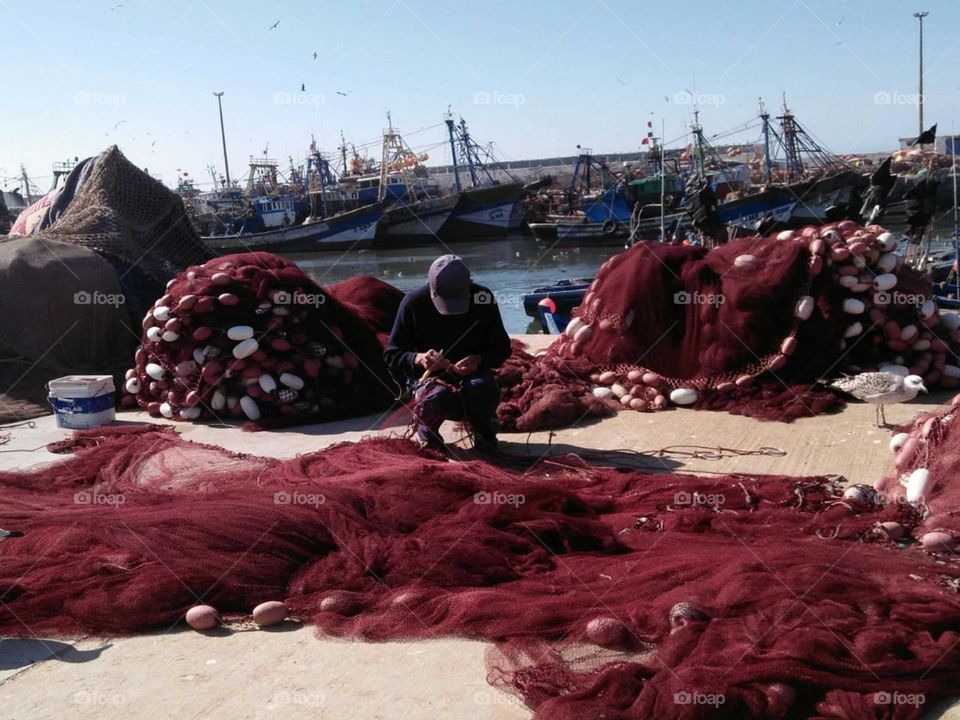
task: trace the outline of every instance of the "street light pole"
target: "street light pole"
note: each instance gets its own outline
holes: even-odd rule
[[[919,21],[919,95],[918,99],[919,119],[919,125],[918,136],[924,132],[924,124],[923,111],[924,101],[923,78],[923,19],[930,14],[928,11],[914,13],[914,15]]]
[[[222,107],[222,103],[221,99],[224,92],[213,92],[218,100],[219,114],[220,120],[223,151],[225,167],[225,172],[227,186],[228,190],[231,186],[229,171],[229,165],[227,155],[224,126]]]

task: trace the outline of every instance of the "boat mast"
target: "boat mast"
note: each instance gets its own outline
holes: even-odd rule
[[[803,173],[803,164],[800,155],[797,142],[797,130],[794,117],[787,107],[784,93],[783,106],[783,115],[778,118],[781,122],[784,149],[788,171],[788,180],[802,179]]]
[[[702,128],[699,123],[699,109],[694,109],[694,120],[691,129],[695,137],[695,169],[697,173],[702,179],[706,179],[706,172],[704,150],[704,141],[702,133]]]
[[[452,114],[448,105],[448,112],[444,118],[448,129],[449,140],[452,156],[453,169],[455,178],[455,184],[458,193],[462,191],[462,187],[459,175],[459,170],[455,134],[455,127]]]
[[[466,157],[471,178],[472,186],[475,188],[479,186],[476,174],[476,168],[471,147],[471,141],[465,121],[461,116],[459,127],[460,131],[460,142]]]
[[[34,203],[32,192],[30,188],[30,183],[25,166],[21,163],[21,174],[22,192],[26,201],[28,206]]]
[[[224,91],[212,93],[217,97],[221,130],[221,135],[225,167],[227,187],[230,188],[231,184],[229,170],[229,166],[227,153],[223,115],[222,108],[222,98]]]
[[[346,151],[346,147],[344,135],[342,129],[340,132],[341,144],[340,149],[343,166],[343,174],[344,176],[348,175],[348,168]]]
[[[308,160],[308,167],[306,175],[304,179],[304,184],[309,196],[309,169],[312,162],[315,172],[319,178],[321,203],[323,208],[323,217],[328,217],[330,213],[327,200],[327,194],[328,180],[333,181],[332,173],[330,173],[329,164],[322,156],[317,147],[315,139],[312,135],[310,147],[311,154]],[[313,204],[311,201],[311,212],[313,212]]]
[[[661,237],[662,242],[666,241],[665,230],[665,166],[664,149],[662,143],[658,147],[660,179],[660,215]],[[665,139],[665,121],[661,117],[661,142]]]
[[[766,184],[769,188],[772,178],[771,168],[772,166],[770,152],[770,137],[769,114],[765,109],[762,97],[759,101],[760,117],[763,123],[764,153],[765,179]]]
[[[384,132],[383,136],[382,153],[380,169],[380,184],[378,190],[378,200],[383,201],[386,197],[388,178],[391,166],[399,160],[401,164],[398,171],[403,179],[411,202],[417,202],[416,190],[413,184],[409,181],[408,172],[402,161],[410,154],[405,147],[402,139],[392,126],[391,112],[387,111],[388,127]]]
[[[960,230],[958,230],[958,212],[957,201],[958,197],[957,184],[956,145],[956,139],[955,128],[952,128],[951,145],[951,168],[953,179],[953,210],[954,226],[953,239],[955,259],[960,259]]]

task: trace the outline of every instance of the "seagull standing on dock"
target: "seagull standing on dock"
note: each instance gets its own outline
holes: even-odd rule
[[[0,542],[13,537],[22,537],[23,533],[19,531],[9,531],[0,529]]]
[[[902,376],[887,372],[867,372],[834,381],[828,386],[842,391],[862,401],[875,405],[877,427],[887,426],[883,407],[887,404],[897,404],[913,400],[919,392],[927,392],[921,377],[917,375]]]

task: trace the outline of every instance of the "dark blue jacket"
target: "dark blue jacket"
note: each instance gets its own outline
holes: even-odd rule
[[[499,309],[490,290],[474,283],[471,287],[470,306],[467,312],[461,315],[442,315],[435,308],[427,285],[408,293],[400,305],[384,356],[387,364],[397,377],[419,378],[425,371],[414,364],[415,354],[432,349],[442,351],[445,358],[454,363],[469,355],[478,354],[482,359],[480,370],[492,370],[502,365],[511,353],[510,340],[504,328]]]

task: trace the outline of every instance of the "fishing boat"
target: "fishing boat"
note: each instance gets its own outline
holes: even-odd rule
[[[433,244],[439,242],[439,233],[459,202],[458,194],[436,197],[425,196],[421,189],[430,186],[422,180],[428,176],[424,165],[425,155],[418,155],[409,148],[391,122],[384,132],[378,191],[379,202],[384,205],[384,212],[377,228],[374,244],[380,247],[391,247]],[[403,192],[387,192],[392,177],[399,178]]]
[[[423,200],[408,204],[395,204],[386,210],[378,227],[378,231],[375,240],[377,246],[392,247],[435,243],[440,241],[440,231],[449,218],[459,199],[455,194],[443,197]]]
[[[654,174],[648,177],[634,178],[623,172],[613,171],[604,163],[593,157],[590,149],[581,149],[566,195],[567,205],[564,212],[546,214],[545,221],[529,223],[530,230],[538,241],[550,243],[604,244],[621,245],[631,239],[657,239],[661,234],[665,214],[674,222],[678,220],[675,209],[682,198],[682,188],[677,177],[665,173],[658,147],[654,147],[649,160],[654,164]]]
[[[441,230],[441,238],[447,242],[485,237],[503,236],[508,232],[521,230],[524,222],[524,211],[520,202],[525,192],[524,184],[515,179],[509,182],[501,182],[493,176],[489,166],[497,164],[487,151],[483,151],[471,137],[464,119],[460,118],[459,123],[455,123],[449,112],[445,118],[453,160],[453,167],[456,190],[460,197],[448,220]]]
[[[553,307],[551,311],[555,314],[569,315],[575,307],[578,307],[594,278],[579,278],[577,279],[562,279],[549,286],[538,288],[523,296],[523,303],[524,311],[529,317],[538,318],[538,309],[542,301],[549,299],[553,301]]]
[[[770,121],[770,116],[761,102],[759,116],[762,127],[763,159],[763,179],[759,187],[729,192],[726,183],[728,163],[723,162],[704,137],[697,110],[691,130],[694,137],[691,159],[692,166],[688,186],[708,190],[716,197],[715,206],[710,213],[715,225],[707,234],[724,234],[714,240],[725,241],[728,235],[753,234],[780,229],[822,224],[847,218],[857,218],[862,201],[861,194],[867,188],[868,180],[847,162],[821,147],[799,123],[784,101],[782,113],[778,118],[780,129],[776,130]],[[774,158],[778,149],[782,149],[783,160]],[[702,225],[702,216],[695,219],[694,226]]]
[[[203,237],[204,242],[214,251],[220,253],[263,251],[279,253],[301,253],[326,250],[363,249],[373,246],[379,223],[384,214],[381,202],[346,211],[324,218],[310,218],[300,225],[288,226],[257,233],[237,233]]]

